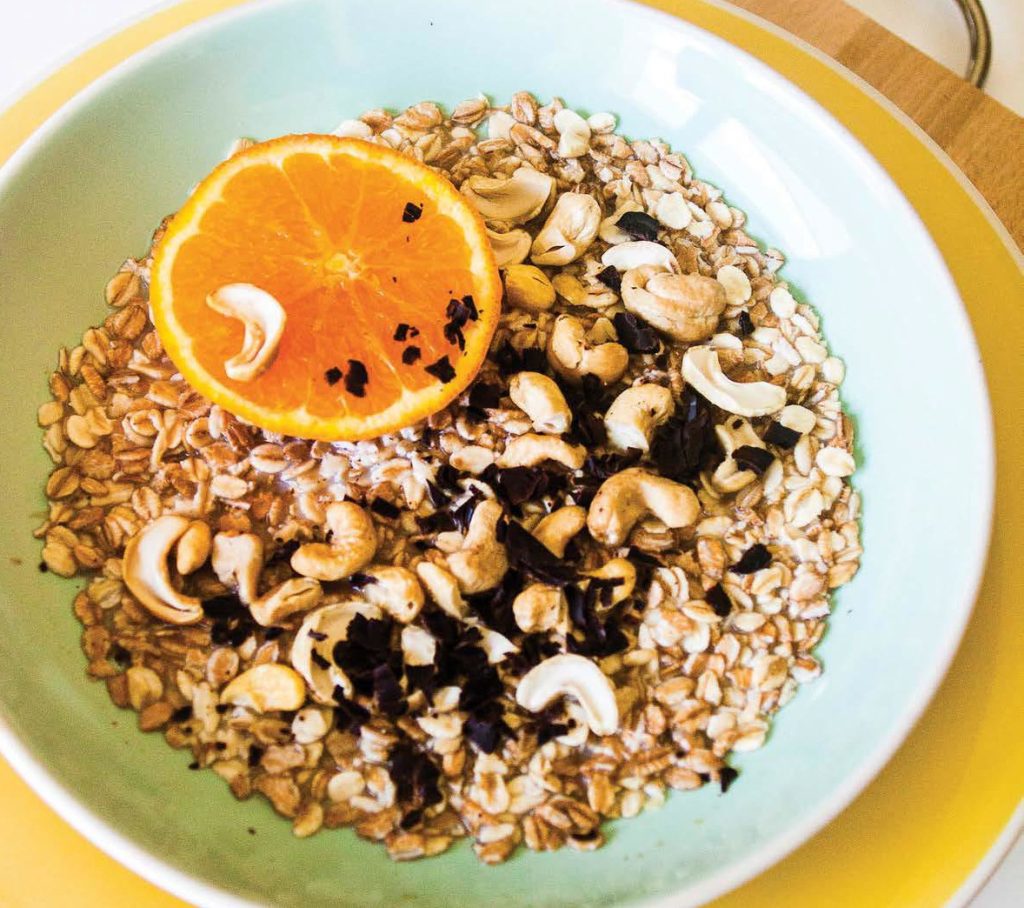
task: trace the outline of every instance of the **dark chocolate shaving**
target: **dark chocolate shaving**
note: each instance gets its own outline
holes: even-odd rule
[[[421,355],[420,347],[412,345],[404,349],[401,358],[404,365],[412,365],[420,359]]]
[[[657,220],[644,212],[638,211],[627,211],[616,222],[615,226],[626,232],[635,240],[656,241],[660,227]]]
[[[736,563],[728,569],[733,573],[744,575],[756,572],[768,566],[772,560],[771,554],[765,545],[759,543],[750,547]]]
[[[719,582],[705,592],[705,598],[707,602],[712,608],[717,616],[724,618],[728,616],[731,612],[733,607],[733,603]]]
[[[749,445],[745,445],[736,449],[733,453],[734,460],[741,469],[750,470],[760,475],[765,472],[774,460],[773,455],[765,449]]]
[[[622,277],[619,271],[613,266],[608,266],[596,274],[596,279],[617,293],[621,291],[621,283]]]
[[[418,205],[412,202],[407,202],[403,210],[402,221],[405,223],[413,223],[421,217],[423,209],[423,205]]]
[[[656,353],[661,346],[656,331],[636,315],[629,312],[619,312],[614,315],[613,322],[620,343],[630,352],[641,354]]]
[[[342,371],[336,367],[331,367],[324,373],[327,383],[332,386],[338,383],[342,379],[343,375]]]
[[[425,371],[438,379],[443,383],[447,383],[451,381],[455,378],[456,373],[449,360],[447,354],[432,364],[425,367]]]
[[[771,421],[762,439],[766,442],[788,450],[793,448],[800,438],[800,433],[776,421]]]
[[[348,371],[345,377],[345,385],[346,391],[356,397],[360,398],[365,396],[365,387],[368,382],[368,374],[365,366],[360,360],[348,359]]]

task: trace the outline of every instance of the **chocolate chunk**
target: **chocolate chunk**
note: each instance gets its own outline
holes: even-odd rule
[[[783,425],[777,421],[771,421],[762,439],[766,442],[788,450],[793,448],[800,438],[800,433],[790,428]]]
[[[644,354],[657,352],[660,347],[660,342],[654,329],[644,322],[635,314],[627,312],[622,312],[614,314],[613,321],[620,343],[633,353]]]
[[[407,709],[401,686],[395,672],[389,664],[385,663],[376,667],[372,672],[374,698],[379,708],[388,716],[394,717],[404,714]]]
[[[345,377],[345,385],[346,391],[356,397],[360,398],[365,396],[365,387],[368,381],[368,374],[366,368],[363,363],[357,360],[351,359],[348,362],[348,371]]]
[[[403,210],[402,221],[405,223],[413,223],[421,217],[423,209],[423,205],[418,205],[412,202],[407,202]]]
[[[719,781],[721,793],[725,794],[738,777],[739,773],[737,770],[729,766],[724,766],[719,772]]]
[[[755,327],[748,312],[744,310],[740,314],[738,318],[738,324],[737,335],[741,337],[747,336],[752,333]]]
[[[399,323],[395,330],[393,337],[394,341],[403,342],[408,338],[411,326],[406,323]]]
[[[502,498],[512,505],[518,505],[534,499],[539,499],[547,489],[547,475],[540,468],[523,466],[504,469],[495,470],[496,490]]]
[[[759,543],[750,547],[736,563],[728,569],[733,573],[744,575],[756,572],[768,566],[772,560],[771,554],[765,545]]]
[[[656,241],[660,227],[658,221],[650,215],[640,211],[630,211],[623,214],[616,222],[615,226],[627,233],[635,240]]]
[[[327,383],[332,386],[338,383],[342,379],[343,375],[342,371],[336,367],[332,367],[324,373]]]
[[[705,592],[705,600],[713,609],[716,615],[723,618],[728,616],[732,612],[733,604],[731,600],[720,583],[717,583]]]
[[[499,408],[502,394],[502,390],[500,386],[481,381],[477,381],[471,388],[468,397],[468,406],[484,409]]]
[[[509,375],[524,371],[532,371],[544,373],[547,365],[545,351],[538,347],[528,347],[518,352],[507,339],[494,355],[493,359],[502,375]]]
[[[176,723],[180,723],[185,722],[192,718],[193,713],[193,709],[191,705],[186,704],[173,712],[169,721]]]
[[[679,482],[695,482],[701,469],[713,459],[718,451],[710,404],[701,396],[688,387],[676,414],[657,429],[652,443],[650,455],[662,475]]]
[[[369,506],[371,511],[387,519],[396,519],[401,513],[401,509],[392,503],[379,497],[374,499]]]
[[[421,356],[421,349],[417,346],[409,346],[403,350],[401,358],[404,365],[411,365],[418,361]]]
[[[760,475],[764,473],[774,460],[773,455],[767,450],[750,445],[745,445],[736,449],[733,454],[733,458],[741,469],[750,470]]]
[[[451,381],[455,378],[456,373],[449,360],[447,354],[432,364],[425,367],[425,371],[438,379],[443,383],[447,383]]]
[[[596,274],[596,279],[617,293],[621,291],[621,282],[622,278],[620,272],[613,266],[608,266]]]

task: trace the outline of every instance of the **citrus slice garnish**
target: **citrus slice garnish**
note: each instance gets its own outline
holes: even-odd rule
[[[501,285],[482,219],[450,182],[428,167],[393,150],[358,139],[297,134],[250,146],[219,165],[199,186],[171,222],[156,251],[151,275],[151,305],[155,324],[168,355],[192,387],[231,413],[272,432],[325,440],[361,440],[405,427],[443,408],[469,384],[483,362],[500,313]],[[249,355],[262,339],[260,326],[231,315],[215,294],[239,296],[238,286],[273,297],[284,311],[284,325],[263,370],[233,370],[245,380],[229,377],[227,364]]]

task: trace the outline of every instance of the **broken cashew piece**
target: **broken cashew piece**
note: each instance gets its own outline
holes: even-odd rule
[[[333,661],[333,649],[337,643],[346,639],[349,624],[358,614],[370,619],[380,619],[381,611],[375,606],[362,601],[353,599],[320,607],[306,616],[295,637],[290,654],[291,665],[306,681],[313,697],[316,701],[326,705],[336,704],[335,689],[340,688],[346,698],[352,697],[354,691],[350,679]]]
[[[201,520],[193,520],[178,541],[176,549],[176,568],[180,575],[191,574],[204,564],[209,557],[211,549],[212,533],[208,524]]]
[[[782,409],[786,404],[787,397],[785,389],[766,382],[741,383],[732,381],[722,371],[716,349],[704,345],[689,348],[683,356],[682,377],[701,394],[712,403],[728,412],[741,416],[752,417],[772,414]]]
[[[625,558],[616,558],[609,561],[600,568],[586,573],[584,576],[599,580],[617,580],[622,581],[611,587],[611,597],[608,606],[613,606],[629,598],[635,587],[637,575],[635,566]],[[599,596],[598,603],[603,602]]]
[[[607,479],[599,488],[588,510],[587,525],[591,536],[597,541],[608,546],[617,546],[623,543],[638,520],[647,513],[652,514],[668,527],[674,529],[685,527],[693,524],[700,512],[700,504],[695,494],[689,487],[638,468],[629,468]]]
[[[534,240],[531,249],[531,261],[538,265],[566,265],[580,257],[595,240],[600,223],[601,210],[597,200],[585,193],[566,192],[559,196],[553,209],[546,222]]]
[[[319,604],[324,595],[319,581],[311,578],[298,577],[286,580],[250,603],[249,609],[255,621],[262,626],[267,627],[277,624],[293,614],[309,610]]]
[[[555,436],[529,433],[509,439],[504,450],[495,463],[501,468],[521,467],[532,467],[549,460],[562,464],[571,470],[577,470],[581,468],[586,458],[586,450],[583,446],[570,444]]]
[[[505,545],[497,541],[497,525],[504,512],[502,506],[494,500],[485,500],[476,506],[461,548],[448,556],[448,569],[457,580],[461,593],[470,595],[492,589],[499,584],[508,569],[508,560]]]
[[[297,573],[323,581],[333,581],[347,578],[367,565],[372,559],[377,547],[376,531],[371,517],[363,508],[352,502],[332,502],[326,509],[326,523],[331,535],[329,543],[308,543],[303,545],[291,556],[291,566]]]
[[[416,567],[417,575],[433,601],[445,612],[456,619],[464,618],[469,607],[462,596],[457,579],[450,571],[438,565],[428,561],[422,561]]]
[[[518,626],[524,633],[531,633],[550,630],[557,625],[566,606],[566,600],[562,590],[555,586],[542,583],[533,583],[520,592],[513,601],[513,613]]]
[[[224,363],[225,372],[230,379],[242,382],[252,381],[269,368],[277,351],[286,321],[286,314],[280,303],[269,293],[251,284],[243,283],[235,283],[222,286],[205,298],[207,306],[222,315],[242,321],[244,328],[242,350]]]
[[[509,386],[509,395],[513,403],[529,416],[536,432],[556,435],[560,435],[568,431],[572,422],[572,415],[561,389],[551,378],[540,373],[525,371],[512,376]]]
[[[614,267],[617,271],[625,272],[645,266],[650,266],[658,270],[678,273],[680,269],[676,257],[667,247],[652,241],[641,240],[621,243],[612,246],[602,254],[601,261],[603,265]]]
[[[220,532],[213,538],[211,564],[219,580],[226,585],[235,588],[239,599],[247,605],[256,600],[258,583],[263,564],[263,543],[259,536],[251,533]]]
[[[508,303],[513,307],[536,313],[548,310],[554,305],[556,295],[553,285],[544,272],[535,266],[524,264],[513,264],[506,268],[504,279],[505,295]]]
[[[619,728],[619,713],[614,688],[609,679],[594,662],[575,654],[562,654],[548,658],[529,671],[518,684],[516,694],[518,705],[530,712],[540,712],[556,699],[565,696],[572,696],[583,708],[588,726],[595,735],[602,736],[613,734]]]
[[[409,666],[425,666],[434,664],[436,652],[436,641],[432,634],[424,629],[414,625],[408,625],[401,631],[401,647],[405,664]]]
[[[591,345],[587,340],[586,329],[580,320],[570,315],[561,315],[556,320],[548,341],[547,352],[548,361],[554,371],[571,382],[580,383],[586,375],[593,374],[605,384],[613,383],[620,378],[628,366],[629,354],[625,347],[618,343],[610,341]]]
[[[518,168],[509,178],[495,178],[478,175],[469,176],[461,186],[461,191],[486,221],[501,222],[512,225],[525,223],[538,215],[543,209],[555,187],[555,179],[528,166]]]
[[[622,451],[632,448],[645,452],[649,450],[655,429],[671,417],[676,406],[670,389],[651,383],[630,387],[618,395],[606,412],[604,421],[608,442],[613,448]]]
[[[559,558],[564,558],[565,550],[569,543],[586,525],[586,512],[584,508],[575,505],[562,507],[541,519],[532,531],[532,535],[550,551]]]
[[[168,560],[175,545],[189,529],[191,521],[180,515],[166,515],[156,519],[129,540],[125,547],[122,570],[123,578],[129,589],[142,605],[156,617],[173,624],[184,625],[198,623],[204,615],[200,599],[180,593],[172,584]]]
[[[290,667],[277,663],[265,663],[253,667],[234,678],[221,692],[221,702],[247,708],[260,713],[271,711],[298,710],[305,701],[306,688],[302,677]]]
[[[513,229],[503,233],[495,231],[485,226],[485,232],[489,240],[495,259],[496,266],[500,269],[506,269],[516,266],[524,261],[529,253],[532,241],[531,235],[527,231],[520,229]]]
[[[414,620],[423,608],[425,600],[423,588],[414,572],[404,567],[385,565],[369,567],[361,572],[369,581],[361,587],[360,593],[368,601],[380,607],[396,620],[403,624],[407,624]]]
[[[697,274],[678,274],[662,270],[654,266],[644,266],[627,271],[622,278],[621,293],[625,308],[659,331],[675,340],[689,342],[704,340],[712,335],[726,306],[726,296],[722,285],[714,279]]]
[[[753,429],[747,420],[738,416],[732,416],[725,423],[714,428],[725,455],[725,459],[715,470],[712,476],[712,483],[717,490],[727,493],[736,492],[748,485],[756,479],[757,474],[751,470],[740,468],[733,457],[735,450],[740,447],[748,446],[766,450],[766,445]]]

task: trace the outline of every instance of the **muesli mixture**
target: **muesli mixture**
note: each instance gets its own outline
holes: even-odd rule
[[[399,860],[438,854],[466,835],[482,862],[501,863],[522,843],[535,850],[599,848],[605,818],[630,817],[664,802],[667,790],[730,785],[738,775],[725,758],[763,745],[774,713],[822,670],[812,651],[825,630],[830,592],[854,576],[860,555],[851,422],[840,408],[843,363],[827,353],[813,309],[796,301],[778,274],[784,258],[745,233],[745,217],[663,142],[625,140],[608,113],[588,117],[519,92],[505,108],[472,98],[448,115],[427,101],[396,115],[374,109],[338,131],[391,145],[443,171],[482,212],[502,270],[507,300],[487,362],[467,394],[424,423],[372,441],[327,443],[277,436],[245,424],[189,389],[166,356],[147,310],[148,255],[127,261],[105,289],[110,315],[72,350],[62,349],[39,420],[55,468],[48,480],[42,566],[62,576],[92,575],[74,601],[90,676],[104,681],[115,704],[137,711],[139,726],[192,753],[191,769],[212,768],[240,799],[260,792],[301,836],[348,825]],[[395,337],[415,348],[416,325],[398,324]]]

